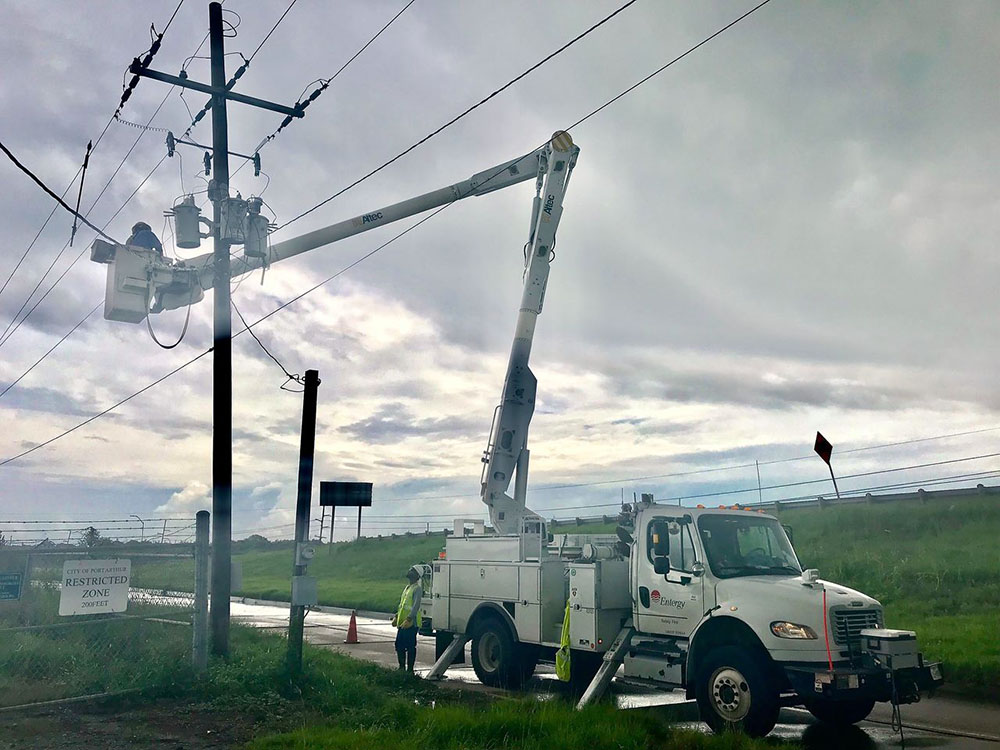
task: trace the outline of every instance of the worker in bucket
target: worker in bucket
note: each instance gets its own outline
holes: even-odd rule
[[[395,642],[399,670],[406,670],[409,674],[413,672],[416,655],[416,640],[417,632],[422,623],[422,617],[420,609],[422,594],[422,589],[420,583],[421,575],[415,566],[409,568],[406,575],[408,582],[402,592],[397,612],[392,621],[397,630]]]
[[[132,233],[125,245],[138,246],[157,251],[162,257],[163,253],[163,248],[160,241],[147,223],[140,221],[135,224],[132,228]]]

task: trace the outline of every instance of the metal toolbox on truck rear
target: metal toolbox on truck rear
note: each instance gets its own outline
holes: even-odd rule
[[[570,633],[570,644],[572,648],[591,650],[598,652],[606,651],[631,613],[631,598],[628,586],[628,563],[624,560],[601,560],[589,563],[572,563],[567,566],[569,573]]]

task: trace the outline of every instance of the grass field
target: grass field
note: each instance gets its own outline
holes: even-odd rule
[[[590,746],[641,749],[753,750],[774,745],[741,737],[712,737],[689,731],[676,731],[649,713],[621,712],[602,704],[579,714],[570,702],[503,699],[474,692],[440,689],[425,681],[323,649],[305,646],[303,675],[292,682],[285,668],[286,640],[281,636],[247,628],[233,627],[230,660],[213,659],[204,678],[196,679],[189,662],[190,629],[184,626],[107,620],[73,623],[73,627],[16,633],[0,641],[0,706],[130,688],[144,689],[128,699],[132,705],[167,696],[184,706],[199,706],[218,716],[255,716],[253,748],[356,748],[416,746],[441,749],[476,748],[557,750]],[[34,621],[54,621],[57,599],[53,590],[40,590],[26,604]],[[127,731],[152,737],[148,746],[156,746],[156,726],[130,726]],[[153,630],[130,631],[138,625],[153,625]],[[18,621],[8,619],[0,628]]]
[[[1000,497],[982,496],[945,503],[896,502],[835,508],[782,511],[781,520],[793,527],[795,545],[804,566],[818,568],[824,578],[856,588],[880,600],[886,608],[886,626],[917,631],[924,654],[945,663],[945,675],[951,686],[996,701],[995,687],[1000,683],[1000,517]]]
[[[109,619],[98,616],[58,618],[59,592],[52,589],[33,588],[25,591],[20,601],[0,603],[0,683],[0,707],[122,690],[170,687],[189,678],[191,631],[189,625],[166,622],[164,617],[157,620]],[[143,614],[144,606],[132,604],[129,615]],[[14,630],[29,625],[30,629]],[[156,613],[165,613],[160,606]]]

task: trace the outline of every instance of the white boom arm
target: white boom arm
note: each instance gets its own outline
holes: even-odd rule
[[[483,458],[484,466],[481,489],[483,502],[489,506],[491,520],[495,529],[502,534],[521,534],[524,518],[538,518],[525,505],[528,462],[527,435],[534,408],[537,381],[528,365],[537,318],[541,311],[559,222],[563,208],[563,200],[579,151],[566,133],[556,133],[545,151],[539,172],[538,192],[533,202],[530,236],[526,248],[523,292],[501,400],[495,414],[489,442]],[[513,498],[507,493],[515,468],[518,475]]]
[[[472,196],[479,196],[537,177],[539,170],[539,162],[545,152],[544,148],[521,157],[480,172],[468,179],[314,231],[271,245],[267,265],[271,264],[414,215]],[[202,282],[205,288],[210,288],[212,281],[211,266],[214,256],[210,252],[186,262],[203,270]],[[265,265],[262,258],[246,258],[233,259],[233,276],[251,272]]]
[[[493,526],[499,533],[521,533],[523,518],[539,518],[525,507],[528,460],[527,433],[534,408],[536,380],[528,365],[536,321],[541,311],[565,192],[580,150],[565,131],[556,132],[549,143],[534,152],[483,171],[463,181],[270,246],[267,257],[232,258],[232,276],[238,276],[291,257],[470,196],[478,196],[534,178],[537,192],[533,201],[529,239],[526,246],[523,293],[500,405],[495,412],[489,442],[483,458],[482,499],[489,507]],[[173,262],[145,248],[117,246],[96,239],[92,247],[91,260],[109,265],[105,305],[105,319],[139,323],[151,313],[187,306],[201,300],[213,283],[213,253],[203,254],[187,261]],[[513,498],[506,493],[516,469],[517,481]]]

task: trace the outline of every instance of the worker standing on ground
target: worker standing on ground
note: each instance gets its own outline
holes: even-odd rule
[[[163,253],[162,244],[148,224],[140,221],[135,224],[132,228],[132,235],[127,239],[126,245],[138,246],[157,251],[162,257]]]
[[[398,660],[399,670],[405,670],[413,674],[416,655],[416,640],[417,632],[423,622],[420,608],[422,597],[422,589],[420,585],[421,573],[414,567],[410,567],[407,573],[408,584],[403,590],[397,612],[392,621],[397,630],[395,645]]]

